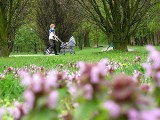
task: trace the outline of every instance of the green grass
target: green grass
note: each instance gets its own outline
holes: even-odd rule
[[[104,48],[86,48],[82,50],[76,50],[76,54],[71,54],[67,53],[66,55],[52,56],[46,56],[42,54],[41,55],[43,56],[28,56],[14,57],[12,56],[8,58],[0,58],[0,72],[3,72],[4,68],[4,66],[8,67],[11,66],[17,68],[22,68],[24,65],[29,66],[32,64],[34,64],[37,66],[42,66],[46,68],[47,69],[55,69],[58,64],[62,64],[66,65],[69,63],[76,63],[79,61],[83,61],[92,63],[97,62],[104,58],[108,58],[110,61],[117,62],[122,64],[126,64],[126,68],[123,70],[129,74],[131,74],[133,70],[137,68],[140,69],[142,69],[137,67],[140,65],[129,65],[132,63],[136,56],[141,56],[141,61],[144,62],[145,62],[148,54],[144,47],[134,47],[136,46],[128,48],[133,49],[135,50],[131,52],[112,51],[102,52],[102,50]],[[124,59],[127,59],[127,61],[124,61]]]
[[[140,56],[142,57],[142,61],[145,61],[147,54],[147,52],[144,47],[128,47],[133,49],[136,51],[130,52],[110,51],[105,52],[101,52],[103,48],[87,48],[83,50],[78,50],[77,49],[76,54],[73,55],[68,53],[66,55],[52,56],[31,56],[14,57],[4,58],[0,58],[0,72],[2,72],[4,66],[9,67],[7,66],[19,67],[17,68],[22,67],[25,65],[29,65],[34,64],[38,66],[44,66],[45,68],[52,69],[58,64],[62,64],[66,65],[69,63],[75,63],[78,61],[95,62],[96,62],[102,59],[103,58],[107,58],[111,60],[112,61],[118,62],[125,63],[124,60],[126,57],[128,60],[128,62],[132,62],[135,58],[136,56]]]
[[[46,68],[47,69],[55,69],[58,64],[62,64],[66,65],[69,63],[76,63],[79,61],[83,61],[92,63],[97,62],[104,58],[108,58],[110,61],[117,62],[120,64],[126,64],[126,66],[125,67],[121,67],[115,72],[124,72],[124,73],[129,75],[133,74],[134,69],[135,70],[138,70],[144,73],[144,69],[141,67],[141,63],[145,62],[148,55],[148,53],[144,47],[131,46],[128,48],[133,49],[135,50],[131,52],[112,51],[102,52],[102,49],[104,48],[86,48],[82,50],[76,50],[76,54],[71,54],[67,53],[66,55],[52,56],[40,55],[42,56],[23,56],[15,57],[11,56],[7,58],[0,58],[0,73],[3,73],[4,71],[4,66],[8,67],[11,66],[15,68],[21,68],[25,66],[31,66],[29,65],[34,64],[37,66],[42,66]],[[19,99],[19,97],[22,93],[23,92],[23,88],[19,85],[19,80],[15,80],[13,76],[14,75],[7,75],[4,80],[0,80],[0,95],[2,99],[7,98],[13,100],[14,98]],[[141,57],[141,62],[139,63],[134,64],[133,61],[137,55]],[[160,49],[160,47],[156,47],[159,49]],[[127,61],[124,60],[127,59]]]

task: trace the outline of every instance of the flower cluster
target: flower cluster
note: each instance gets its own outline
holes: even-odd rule
[[[19,72],[22,71],[27,71],[34,74],[34,73],[39,72],[44,73],[42,72],[46,72],[45,71],[44,67],[41,66],[39,67],[33,64],[31,65],[29,66],[31,67],[25,66],[22,68],[15,68],[11,66],[8,67],[8,69],[5,65],[4,68],[4,73],[0,73],[0,80],[4,78],[9,74],[12,73],[13,74],[15,78],[19,78],[20,76]]]
[[[57,70],[51,70],[47,72],[43,67],[39,67],[32,65],[29,67],[25,66],[21,69],[16,69],[12,67],[6,68],[3,74],[0,74],[0,79],[3,79],[7,74],[11,72],[17,75],[22,77],[21,83],[24,87],[24,91],[23,96],[24,101],[21,103],[15,102],[13,108],[0,108],[0,119],[2,119],[4,114],[8,114],[8,112],[13,116],[15,120],[26,119],[30,119],[38,116],[42,117],[40,113],[46,114],[46,119],[52,119],[56,120],[60,119],[65,120],[71,120],[92,119],[97,120],[101,119],[128,120],[158,120],[160,117],[160,101],[159,97],[160,85],[160,53],[152,46],[147,46],[147,50],[150,52],[148,61],[142,65],[146,71],[145,75],[149,77],[154,81],[153,84],[149,83],[140,83],[140,81],[144,76],[142,71],[134,70],[133,75],[119,74],[114,74],[117,68],[123,69],[129,65],[112,62],[107,59],[103,59],[100,61],[94,64],[82,62],[78,62],[77,64],[69,63],[66,68],[73,68],[77,69],[79,66],[79,71],[71,72],[63,68],[66,67],[62,64],[57,65]],[[136,63],[141,61],[141,57],[137,56],[134,61]]]
[[[112,69],[109,65],[108,67],[109,61],[106,59],[102,59],[101,61],[95,64],[91,64],[83,62],[79,62],[78,64],[80,68],[80,77],[78,78],[79,82],[80,83],[76,84],[76,88],[77,88],[79,92],[81,92],[80,96],[85,96],[83,97],[87,100],[96,99],[95,97],[100,94],[102,90],[105,91],[105,88],[106,90],[108,84],[106,83],[108,83],[106,79],[106,75],[110,73],[111,73],[111,69]]]
[[[132,61],[135,63],[140,62],[141,61],[141,57],[140,56],[136,56],[136,58]]]
[[[160,86],[160,52],[156,50],[153,46],[149,45],[146,47],[149,52],[149,56],[148,57],[149,61],[145,63],[143,63],[143,66],[146,70],[146,75],[147,77],[151,77],[155,80],[156,80],[158,86]]]

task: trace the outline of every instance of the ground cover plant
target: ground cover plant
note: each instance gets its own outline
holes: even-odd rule
[[[18,120],[22,119],[27,120],[45,120],[43,119],[52,120],[81,120],[79,119],[88,120],[109,120],[113,119],[118,120],[158,120],[160,117],[160,100],[158,96],[159,86],[160,53],[152,46],[147,46],[147,48],[143,47],[129,47],[135,50],[131,52],[110,51],[106,52],[100,52],[102,49],[92,48],[87,49],[84,51],[79,51],[74,55],[67,54],[60,56],[30,56],[18,57],[12,56],[9,58],[1,58],[0,62],[0,119],[13,119]]]

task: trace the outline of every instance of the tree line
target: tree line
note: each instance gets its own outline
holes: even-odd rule
[[[43,49],[41,45],[47,46],[48,42],[48,31],[50,23],[55,23],[56,27],[56,33],[63,42],[67,42],[70,36],[74,34],[76,36],[78,44],[81,50],[83,46],[85,47],[89,47],[92,40],[95,39],[97,47],[99,46],[99,42],[100,36],[105,35],[104,41],[107,43],[113,42],[116,50],[128,51],[127,45],[142,45],[149,44],[158,45],[160,42],[160,26],[159,28],[160,21],[158,16],[160,13],[160,4],[158,0],[95,0],[1,0],[0,3],[0,56],[8,56],[13,50],[24,49],[21,45],[24,41],[27,35],[26,33],[30,34],[33,40],[30,42],[33,46],[34,52],[37,53],[37,47],[40,46],[39,49]],[[24,38],[16,37],[20,35],[20,32],[23,33]],[[17,45],[21,47],[17,49]]]

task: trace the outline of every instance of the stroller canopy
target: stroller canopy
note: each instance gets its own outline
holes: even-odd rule
[[[70,47],[71,46],[75,46],[76,44],[76,43],[75,39],[72,35],[71,38],[70,38],[68,43]]]

